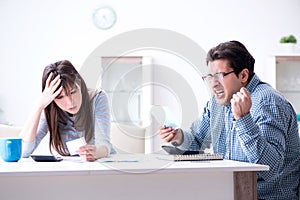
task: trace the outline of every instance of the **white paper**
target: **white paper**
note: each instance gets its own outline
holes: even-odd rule
[[[171,112],[171,110],[167,107],[163,107],[165,114],[165,119],[164,124],[166,127],[170,127],[174,129],[178,129],[179,127],[179,122],[177,118],[173,112]]]
[[[174,129],[176,129],[180,127],[180,125],[178,117],[174,113],[176,112],[172,112],[169,107],[160,105],[154,105],[152,106],[151,107],[151,115],[154,120],[156,120],[156,123],[165,125],[167,127],[171,127]]]
[[[82,137],[71,141],[66,142],[67,147],[69,151],[70,155],[74,155],[79,154],[75,152],[82,146],[86,145],[86,142],[84,137]]]

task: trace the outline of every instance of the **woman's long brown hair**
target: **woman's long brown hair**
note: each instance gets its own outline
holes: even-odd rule
[[[66,93],[66,95],[70,95],[70,88],[76,87],[81,90],[82,96],[82,104],[78,112],[74,115],[75,117],[74,127],[75,127],[77,131],[83,131],[85,139],[88,143],[92,139],[94,131],[94,121],[92,113],[92,106],[87,87],[84,81],[73,65],[68,60],[64,60],[48,65],[44,70],[42,80],[42,90],[44,90],[46,83],[48,77],[51,72],[53,73],[52,80],[58,75],[60,75],[61,82],[58,88],[62,86]],[[52,153],[51,148],[52,147],[61,155],[65,156],[69,155],[68,151],[66,150],[61,137],[61,131],[58,124],[66,125],[68,120],[70,119],[67,113],[59,108],[53,100],[44,110],[45,116],[48,126],[50,134],[49,148]]]

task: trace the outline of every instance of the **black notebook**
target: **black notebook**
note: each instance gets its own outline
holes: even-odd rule
[[[197,151],[183,150],[173,146],[169,145],[162,145],[162,147],[165,151],[173,156],[174,161],[193,161],[212,160],[223,160],[223,155],[221,154],[217,154],[205,153],[202,151]]]

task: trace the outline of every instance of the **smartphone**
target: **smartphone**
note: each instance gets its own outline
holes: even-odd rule
[[[170,145],[162,145],[161,147],[168,153],[172,155],[187,155],[198,154],[202,154],[205,152],[201,151],[198,151],[184,150],[178,148]]]

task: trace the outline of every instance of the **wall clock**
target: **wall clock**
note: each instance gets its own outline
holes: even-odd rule
[[[106,7],[101,7],[95,10],[92,17],[93,17],[93,22],[94,24],[97,28],[105,30],[110,28],[113,27],[116,22],[117,18],[116,13],[111,7],[105,6]]]

